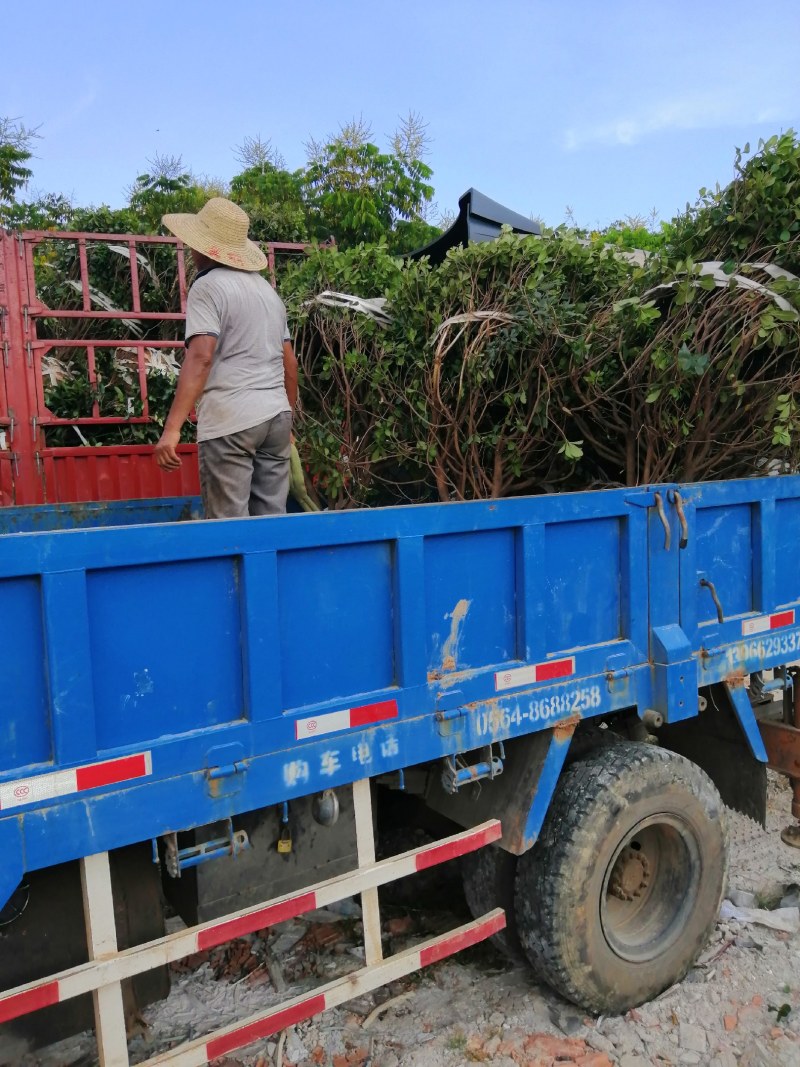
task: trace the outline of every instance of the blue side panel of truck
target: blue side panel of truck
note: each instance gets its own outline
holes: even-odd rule
[[[630,708],[655,710],[671,723],[697,714],[697,688],[797,658],[800,573],[794,562],[800,535],[800,478],[776,478],[246,520],[192,521],[192,502],[171,501],[74,509],[11,509],[1,518],[0,583],[3,635],[0,645],[0,907],[27,871],[230,816],[531,733]],[[555,750],[529,826],[539,827],[563,758]],[[756,730],[744,708],[742,728]]]

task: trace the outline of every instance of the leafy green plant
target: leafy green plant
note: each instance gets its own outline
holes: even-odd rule
[[[303,172],[302,181],[312,231],[319,239],[325,240],[332,236],[338,244],[346,248],[362,242],[376,242],[388,236],[397,220],[419,220],[422,207],[433,197],[433,187],[427,183],[433,171],[423,162],[381,152],[377,146],[368,142],[354,144],[339,140],[326,145]]]
[[[17,119],[2,117],[0,121],[0,225],[8,225],[10,221],[10,208],[15,200],[16,193],[25,186],[32,175],[32,171],[27,165],[32,157],[32,144],[38,135],[36,130],[26,127]]]

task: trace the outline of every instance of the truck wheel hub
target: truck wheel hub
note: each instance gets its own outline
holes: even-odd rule
[[[646,890],[650,882],[650,867],[647,857],[640,849],[636,849],[634,841],[633,846],[628,846],[622,851],[615,864],[609,883],[609,891],[619,900],[630,901],[639,896]]]

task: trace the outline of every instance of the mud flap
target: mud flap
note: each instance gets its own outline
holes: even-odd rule
[[[754,758],[763,763],[767,763],[768,759],[766,750],[747,691],[741,686],[733,687],[725,682],[732,706],[749,746],[751,752]]]
[[[766,818],[766,754],[747,693],[743,688],[733,689],[723,682],[700,689],[700,694],[706,701],[705,708],[695,717],[681,722],[665,726],[657,731],[660,745],[689,758],[710,776],[726,805],[764,825]]]
[[[571,722],[505,741],[505,767],[502,775],[491,781],[481,781],[463,786],[455,793],[445,793],[439,774],[431,776],[425,795],[425,803],[433,810],[468,829],[490,818],[499,818],[504,829],[499,846],[515,855],[522,855],[535,844],[563,767],[577,723]]]

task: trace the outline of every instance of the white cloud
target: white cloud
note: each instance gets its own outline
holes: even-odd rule
[[[700,91],[691,95],[669,99],[638,108],[607,121],[567,129],[562,136],[562,147],[568,151],[575,151],[588,144],[602,144],[612,146],[629,146],[661,131],[711,129],[744,123],[778,121],[788,118],[786,105],[748,99],[746,91],[737,86],[732,92],[720,87],[715,90]]]

